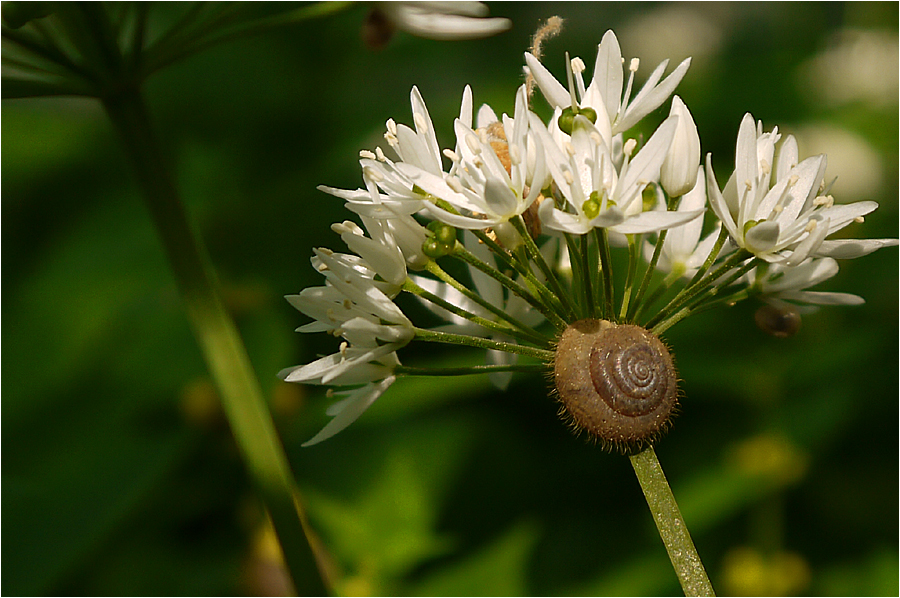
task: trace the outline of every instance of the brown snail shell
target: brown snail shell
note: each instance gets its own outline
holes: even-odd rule
[[[561,403],[577,428],[585,430],[594,438],[621,449],[651,441],[664,429],[677,404],[677,374],[669,351],[659,338],[643,328],[631,324],[618,325],[604,320],[584,319],[569,325],[559,339],[554,362],[554,382]]]
[[[759,328],[765,332],[777,338],[786,338],[792,336],[798,332],[801,326],[801,317],[798,311],[788,304],[783,303],[778,305],[769,304],[765,304],[756,311],[754,317],[756,323]]]

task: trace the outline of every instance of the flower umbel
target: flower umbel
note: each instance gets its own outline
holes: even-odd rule
[[[332,225],[352,253],[317,249],[311,264],[325,277],[325,284],[288,297],[292,305],[314,320],[298,331],[326,332],[341,339],[335,353],[280,373],[286,381],[342,386],[341,399],[326,411],[335,418],[307,444],[314,444],[347,427],[401,376],[488,373],[500,388],[517,372],[549,372],[562,330],[642,330],[654,337],[691,314],[723,304],[758,298],[780,310],[791,304],[852,305],[862,301],[854,295],[806,290],[837,272],[836,258],[857,257],[898,242],[893,239],[863,240],[825,239],[878,207],[871,200],[844,205],[835,203],[825,179],[825,155],[800,160],[796,140],[762,128],[748,113],[740,124],[734,171],[722,189],[716,180],[710,155],[700,167],[700,140],[694,120],[684,101],[675,95],[667,117],[645,138],[630,138],[627,131],[667,100],[690,66],[687,58],[664,80],[667,61],[661,63],[636,95],[631,95],[639,60],[630,61],[626,85],[618,39],[610,30],[600,43],[591,83],[585,87],[581,59],[567,60],[567,90],[532,55],[526,54],[527,66],[555,112],[547,123],[531,111],[525,85],[511,97],[512,117],[484,106],[474,111],[472,90],[464,88],[452,147],[441,147],[427,107],[417,87],[411,91],[412,126],[387,120],[386,147],[360,152],[363,186],[355,191],[323,187],[359,216],[362,226],[349,220]],[[448,343],[487,351],[467,369],[402,365],[397,354],[413,341]],[[411,294],[447,323],[431,330],[415,326],[399,307]],[[650,442],[653,438],[604,426],[611,446]],[[612,272],[614,251],[628,251],[624,285]],[[624,411],[638,415],[643,407],[629,406]],[[625,334],[625,338],[642,339],[645,333]]]

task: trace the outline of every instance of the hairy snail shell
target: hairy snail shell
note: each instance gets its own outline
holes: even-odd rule
[[[569,325],[559,340],[554,361],[554,381],[561,403],[577,428],[606,443],[621,449],[653,440],[665,427],[677,404],[677,377],[671,354],[659,338],[643,328],[633,325],[617,325],[604,320],[584,319]]]

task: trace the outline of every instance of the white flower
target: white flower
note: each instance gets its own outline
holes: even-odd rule
[[[645,116],[660,106],[672,93],[690,66],[690,58],[684,60],[665,80],[659,82],[669,61],[664,61],[658,65],[637,95],[631,98],[634,77],[639,65],[638,59],[632,59],[628,68],[630,73],[625,91],[623,96],[623,60],[618,41],[614,33],[610,30],[605,33],[599,46],[592,81],[586,89],[582,76],[583,62],[576,58],[567,65],[567,69],[572,69],[578,93],[578,107],[589,107],[595,110],[599,119],[602,115],[613,135],[630,129]],[[525,53],[527,65],[546,99],[553,107],[564,108],[572,106],[572,94],[552,76],[546,68],[530,53]]]
[[[410,342],[415,336],[412,324],[384,291],[395,294],[400,290],[394,281],[375,281],[376,271],[362,258],[356,255],[338,254],[326,249],[317,249],[312,260],[313,267],[326,277],[326,286],[306,288],[300,294],[286,296],[289,303],[315,321],[298,328],[299,332],[327,332],[345,339],[337,352],[307,364],[282,370],[278,375],[286,381],[314,384],[350,385],[365,384],[362,388],[347,391],[347,398],[331,407],[327,413],[337,416],[322,431],[305,445],[314,444],[335,434],[354,421],[394,381],[393,370],[399,363],[395,352]],[[364,238],[354,223],[342,223],[336,227],[351,244],[382,263],[383,271],[402,270],[402,256],[398,259],[399,249],[388,241],[388,234],[381,237],[387,252],[377,249],[378,240]],[[376,222],[370,230],[380,230]]]
[[[838,263],[831,258],[808,259],[796,266],[788,267],[778,264],[770,264],[765,267],[755,269],[750,273],[751,288],[769,302],[787,301],[812,305],[858,305],[864,303],[864,298],[847,293],[806,291],[806,289],[816,285],[836,275],[838,271]]]
[[[414,189],[414,183],[404,174],[397,169],[397,164],[409,164],[422,171],[439,177],[443,176],[442,156],[430,115],[418,89],[413,86],[410,99],[415,130],[404,124],[398,124],[392,119],[388,119],[384,136],[389,148],[395,155],[395,159],[391,159],[377,147],[375,152],[365,150],[360,153],[360,164],[364,175],[365,189],[345,190],[322,186],[317,188],[347,201],[348,208],[369,217],[393,217],[413,214],[423,209],[425,201],[421,193]],[[471,92],[467,87],[464,93],[462,112],[467,111],[471,116]]]
[[[391,26],[420,37],[441,40],[462,40],[486,37],[508,30],[512,24],[507,18],[486,18],[489,9],[482,2],[470,1],[451,2],[447,1],[419,2],[406,1],[404,2],[377,2],[375,10],[386,18]]]
[[[670,117],[660,125],[647,142],[633,158],[629,158],[634,142],[628,141],[622,166],[616,169],[610,149],[608,136],[604,136],[585,116],[575,116],[571,140],[565,142],[563,148],[558,147],[538,118],[532,114],[532,129],[536,131],[547,156],[547,165],[557,187],[568,204],[568,210],[559,210],[551,200],[542,202],[539,210],[542,226],[552,229],[581,235],[595,227],[606,228],[618,233],[633,234],[657,231],[687,222],[700,215],[702,211],[685,212],[643,211],[641,192],[649,183],[658,181],[660,168],[671,144],[677,125],[678,117]]]
[[[701,241],[703,218],[698,217],[682,225],[668,229],[656,268],[671,273],[676,277],[691,278],[707,258],[719,234],[720,224]],[[691,212],[704,209],[707,202],[705,177],[702,165],[697,170],[695,176],[695,184],[692,190],[681,197],[676,212]],[[645,258],[649,261],[654,250],[654,244],[648,243],[644,246]]]
[[[459,214],[452,213],[430,202],[424,202],[423,207],[435,218],[452,226],[465,229],[481,229],[498,226],[526,211],[540,193],[540,185],[527,186],[532,179],[543,180],[546,176],[543,153],[530,134],[526,92],[523,85],[517,94],[514,119],[503,114],[503,122],[474,131],[462,118],[455,121],[456,151],[446,153],[454,162],[449,175],[443,176],[408,162],[396,164],[397,170],[425,192],[450,204]],[[492,110],[483,108],[479,113],[479,120],[493,116]],[[533,165],[533,172],[529,172],[529,162]]]
[[[672,100],[670,115],[678,116],[678,125],[671,146],[661,167],[660,178],[660,183],[668,195],[675,197],[683,195],[692,189],[697,181],[696,176],[696,170],[700,162],[700,141],[698,132],[692,116],[682,100],[676,95]]]
[[[709,153],[706,170],[710,204],[736,244],[768,262],[796,265],[813,255],[818,255],[826,236],[846,226],[877,208],[877,202],[865,201],[844,205],[835,205],[830,195],[820,195],[825,191],[824,176],[826,160],[825,154],[809,158],[799,163],[796,141],[790,135],[781,146],[777,164],[774,164],[775,144],[780,138],[776,130],[763,134],[761,121],[757,126],[749,112],[742,121],[738,136],[734,172],[721,193],[714,177]],[[842,247],[859,249],[848,253],[863,254],[864,249],[878,249],[870,244],[860,247],[857,241],[834,241],[824,251],[839,252]]]

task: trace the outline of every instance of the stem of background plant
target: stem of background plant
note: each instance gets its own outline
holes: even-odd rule
[[[673,566],[677,575],[685,596],[715,596],[714,592],[662,469],[652,446],[648,446],[646,449],[629,457]]]
[[[207,365],[216,383],[227,418],[251,477],[269,513],[283,551],[284,559],[297,591],[304,595],[323,595],[329,592],[307,535],[305,516],[288,462],[240,336],[218,293],[216,280],[205,250],[190,223],[158,146],[140,90],[134,85],[103,99],[103,104],[135,167],[140,186],[170,263],[190,321]]]

